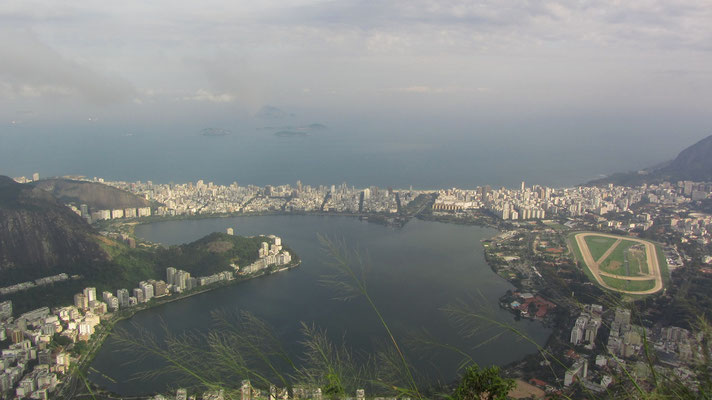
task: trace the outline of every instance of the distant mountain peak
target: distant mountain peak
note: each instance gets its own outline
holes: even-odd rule
[[[680,180],[707,181],[712,181],[712,134],[685,149],[669,164],[658,171],[668,176],[676,178]]]
[[[676,158],[671,161],[662,163],[650,168],[646,168],[642,173],[638,172],[620,173],[614,174],[607,177],[587,183],[593,185],[612,183],[624,185],[635,185],[650,182],[690,180],[693,181],[712,181],[712,134],[681,151]]]

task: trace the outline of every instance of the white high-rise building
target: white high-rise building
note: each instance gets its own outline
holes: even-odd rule
[[[88,303],[96,300],[96,288],[94,287],[88,287],[83,290],[83,293],[86,298]]]
[[[173,285],[175,284],[174,279],[175,281],[176,270],[177,272],[176,268],[172,267],[168,267],[166,270],[167,276],[167,282],[169,285]]]
[[[139,286],[141,289],[143,293],[144,301],[147,302],[153,297],[154,297],[154,288],[152,284],[148,282],[144,281],[140,282]]]

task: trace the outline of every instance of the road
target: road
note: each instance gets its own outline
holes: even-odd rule
[[[599,285],[609,290],[621,293],[630,294],[643,295],[652,294],[662,290],[663,286],[662,275],[660,268],[656,251],[655,245],[647,241],[630,237],[622,238],[624,239],[639,243],[645,246],[648,269],[651,275],[643,277],[625,277],[604,272],[600,270],[600,263],[604,261],[621,241],[622,237],[603,233],[586,232],[575,234],[575,240],[580,250],[586,266],[591,272]],[[654,287],[650,289],[642,291],[632,291],[614,288],[605,283],[601,276],[606,276],[619,279],[632,280],[647,280],[654,279],[655,283]],[[586,236],[598,236],[616,239],[617,240],[598,261],[594,260],[589,248],[585,241]]]

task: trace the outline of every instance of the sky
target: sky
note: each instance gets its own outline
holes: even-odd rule
[[[621,137],[656,142],[649,150],[661,154],[679,139],[675,152],[712,132],[709,114],[712,103],[712,0],[483,1],[429,0],[384,1],[354,0],[326,1],[123,1],[119,2],[7,0],[0,3],[0,133],[16,126],[67,126],[79,120],[151,125],[163,121],[198,121],[195,126],[211,126],[207,121],[252,118],[262,106],[271,105],[302,115],[314,115],[316,120],[357,119],[420,122],[446,120],[459,126],[458,135],[496,135],[506,129],[508,140],[526,136],[576,140],[592,133],[590,129],[577,130],[575,126],[602,124],[606,141]],[[560,125],[545,121],[567,121]]]

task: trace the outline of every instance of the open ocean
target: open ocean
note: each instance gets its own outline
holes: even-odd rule
[[[42,177],[66,175],[96,176],[116,180],[151,180],[162,183],[203,180],[223,184],[231,183],[265,185],[293,184],[298,180],[311,185],[347,184],[362,187],[370,186],[432,189],[458,187],[467,188],[483,185],[517,187],[522,181],[556,187],[575,185],[615,172],[641,169],[672,158],[682,149],[697,140],[684,141],[670,136],[654,137],[637,130],[624,136],[597,121],[579,121],[483,124],[475,126],[435,121],[327,121],[316,119],[305,119],[301,121],[222,121],[151,124],[125,122],[120,125],[109,121],[87,122],[64,125],[60,128],[50,125],[0,126],[0,173],[12,176],[29,176],[38,171]],[[310,123],[324,123],[328,129],[314,130],[304,136],[280,137],[275,132],[306,125]],[[206,126],[226,129],[227,136],[208,137],[199,135]]]

